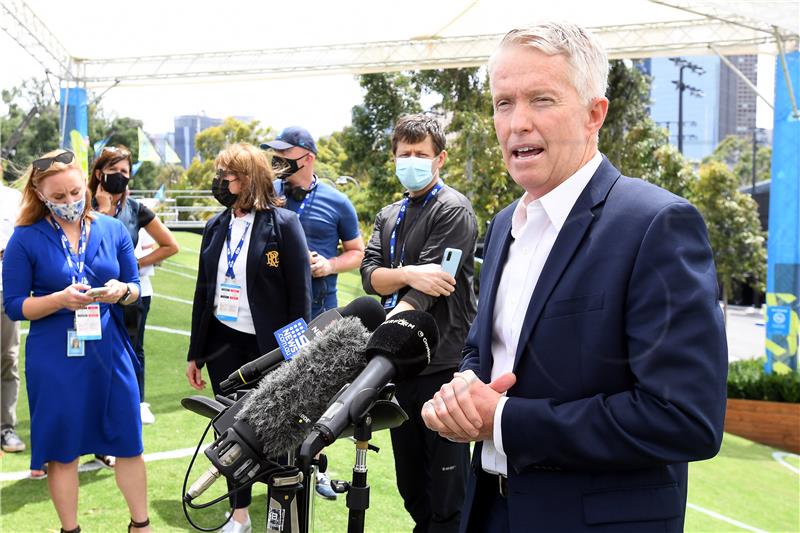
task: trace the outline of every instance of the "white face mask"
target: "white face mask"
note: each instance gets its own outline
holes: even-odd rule
[[[54,215],[69,222],[74,222],[79,221],[85,210],[85,197],[82,198],[74,202],[70,202],[61,204],[52,202],[44,197],[42,194],[40,198],[52,213]]]
[[[434,160],[411,156],[409,157],[401,157],[396,159],[396,175],[403,186],[409,191],[414,192],[424,189],[433,179],[432,167]]]

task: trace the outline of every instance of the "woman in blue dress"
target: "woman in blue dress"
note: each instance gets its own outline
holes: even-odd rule
[[[35,161],[25,173],[26,181],[18,223],[3,256],[3,282],[6,312],[14,320],[31,320],[26,345],[25,372],[31,418],[32,469],[47,463],[49,492],[64,532],[80,532],[77,517],[78,489],[78,458],[83,454],[98,452],[118,456],[115,478],[132,514],[129,530],[149,531],[138,387],[133,366],[132,348],[123,323],[121,306],[136,303],[139,293],[139,280],[131,239],[124,225],[111,217],[91,213],[86,180],[72,151],[56,150]]]

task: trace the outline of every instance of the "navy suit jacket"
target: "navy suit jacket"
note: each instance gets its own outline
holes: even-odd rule
[[[683,526],[687,483],[687,462],[709,458],[717,454],[722,438],[726,396],[727,346],[713,258],[703,218],[689,202],[642,180],[625,177],[605,159],[577,200],[557,238],[539,278],[527,310],[514,363],[517,382],[509,391],[501,422],[503,447],[508,458],[509,518],[512,531],[681,531]],[[496,215],[487,232],[478,313],[467,338],[462,369],[471,369],[488,383],[493,363],[491,345],[496,292],[512,238],[510,232],[515,202]],[[475,506],[475,476],[471,474],[462,522],[463,531]],[[481,444],[476,445],[472,468],[480,469]]]
[[[247,295],[261,354],[265,354],[278,346],[273,332],[299,318],[309,321],[311,306],[311,278],[308,251],[304,234],[296,214],[283,208],[274,208],[269,210],[256,211],[251,230],[246,269]],[[224,249],[232,210],[228,209],[209,220],[204,230],[200,251],[198,275],[192,311],[192,324],[188,360],[197,360],[199,366],[203,366],[209,321],[213,319],[213,309],[217,280],[219,258]]]

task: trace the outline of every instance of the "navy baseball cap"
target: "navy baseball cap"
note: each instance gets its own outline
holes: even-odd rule
[[[259,146],[263,149],[285,150],[294,147],[300,147],[308,150],[317,155],[317,148],[315,142],[309,132],[303,128],[298,126],[286,127],[275,140],[264,143]]]

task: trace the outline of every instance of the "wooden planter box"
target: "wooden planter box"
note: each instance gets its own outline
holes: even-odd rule
[[[725,423],[725,431],[760,443],[796,453],[800,453],[800,404],[764,401],[733,399],[728,399]]]

